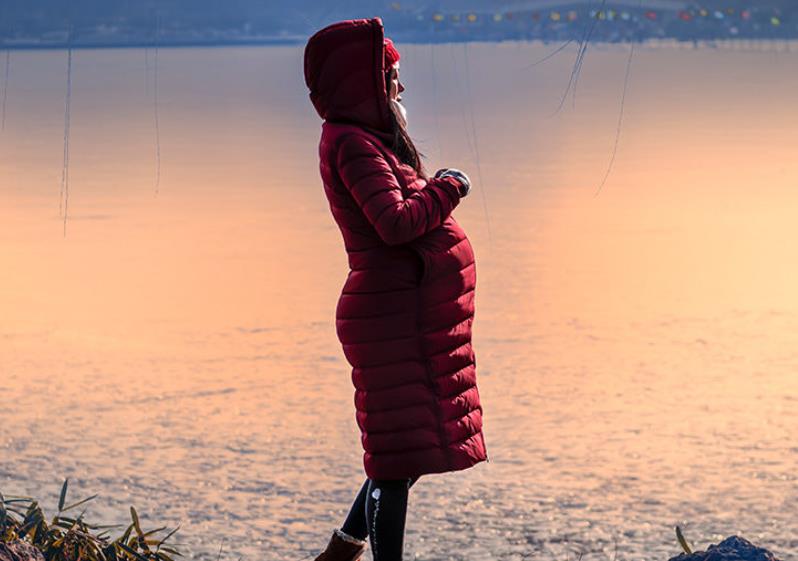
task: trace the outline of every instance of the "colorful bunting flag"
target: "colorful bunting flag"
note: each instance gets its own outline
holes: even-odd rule
[[[738,10],[732,7],[710,11],[706,8],[686,9],[680,10],[675,14],[682,22],[690,22],[699,17],[711,17],[718,20],[723,20],[739,12],[740,20],[748,22],[753,20],[753,9],[745,8]],[[532,11],[531,16],[532,21],[539,22],[544,16],[554,22],[576,22],[579,18],[579,11],[572,9],[566,12],[561,12],[555,10],[542,14],[538,11]],[[613,9],[603,10],[591,9],[589,13],[591,18],[615,21],[619,20],[628,21],[638,18],[628,11],[617,11]],[[458,13],[448,14],[437,12],[432,14],[432,19],[436,22],[443,22],[448,18],[454,22],[459,22],[463,19],[471,24],[479,21],[479,15],[473,12],[462,16]],[[513,19],[513,12],[494,13],[491,19],[495,22]],[[770,24],[775,27],[782,25],[782,21],[779,10],[773,10],[774,15],[770,17]],[[647,10],[642,14],[647,19],[653,21],[660,19],[661,13],[655,10]],[[728,34],[735,35],[740,34],[740,28],[736,25],[727,26]],[[391,2],[390,7],[397,11],[403,10],[400,2]],[[425,16],[418,14],[415,19],[423,20]],[[669,16],[663,15],[663,19],[667,20]]]

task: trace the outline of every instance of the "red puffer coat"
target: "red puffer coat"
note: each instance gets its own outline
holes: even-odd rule
[[[400,162],[390,148],[391,130],[383,64],[383,25],[380,18],[340,21],[313,34],[305,49],[304,72],[312,103],[323,120],[319,150],[321,176],[332,214],[342,234],[350,268],[336,310],[337,333],[352,371],[357,423],[360,429],[365,473],[371,479],[396,479],[466,469],[488,458],[482,428],[482,408],[476,382],[475,357],[471,342],[476,276],[474,254],[468,238],[450,213],[461,199],[456,178],[421,178],[413,168]]]

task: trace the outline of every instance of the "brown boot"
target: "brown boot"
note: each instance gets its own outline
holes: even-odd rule
[[[359,561],[366,548],[368,542],[354,538],[345,538],[340,536],[337,530],[334,530],[326,549],[318,556],[313,561]]]

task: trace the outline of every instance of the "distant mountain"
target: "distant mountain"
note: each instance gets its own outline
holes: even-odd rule
[[[798,0],[602,0],[520,0],[512,1],[480,0],[395,1],[369,0],[203,0],[2,0],[0,7],[0,47],[28,47],[237,44],[246,43],[302,43],[317,29],[341,19],[381,16],[391,37],[400,42],[418,42],[525,39],[560,40],[580,37],[588,20],[596,23],[592,38],[601,41],[621,41],[668,37],[682,40],[730,38],[798,38]]]

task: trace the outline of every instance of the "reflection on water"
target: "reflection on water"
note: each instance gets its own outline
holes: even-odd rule
[[[601,195],[593,196],[612,152],[626,57],[624,46],[596,47],[585,60],[575,99],[553,116],[570,74],[574,49],[533,68],[523,68],[552,50],[549,45],[500,44],[404,46],[402,66],[411,130],[431,168],[458,167],[483,180],[455,212],[476,249],[479,281],[474,339],[491,463],[462,473],[429,475],[413,487],[407,529],[407,556],[426,560],[554,558],[617,559],[664,559],[679,552],[671,527],[680,524],[699,547],[736,532],[768,546],[785,559],[798,554],[795,517],[798,422],[798,250],[796,246],[798,112],[791,97],[798,83],[797,53],[640,47],[635,57],[617,159]],[[182,523],[180,542],[193,558],[216,558],[221,541],[227,558],[296,558],[317,553],[343,518],[364,476],[349,373],[334,332],[334,304],[347,273],[344,249],[321,190],[316,153],[320,126],[301,80],[301,48],[162,49],[159,77],[161,177],[157,196],[153,93],[142,50],[76,51],[73,62],[69,222],[65,239],[58,214],[66,55],[58,51],[14,53],[5,129],[0,137],[0,259],[0,400],[0,486],[6,494],[31,494],[55,507],[62,477],[70,476],[74,498],[100,492],[90,513],[103,523],[123,522],[132,503],[150,526]]]

